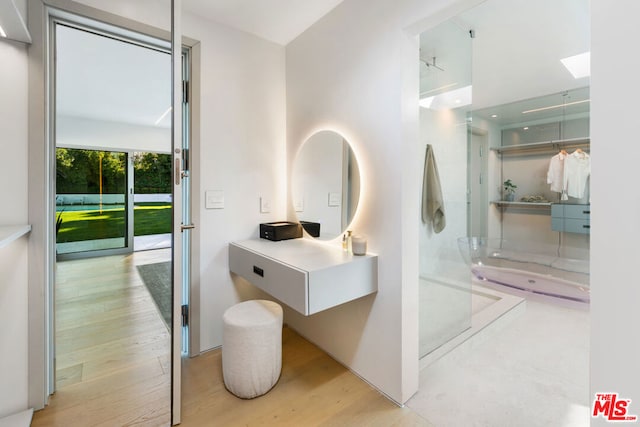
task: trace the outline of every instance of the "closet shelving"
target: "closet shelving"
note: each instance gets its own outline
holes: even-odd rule
[[[501,154],[516,153],[520,155],[524,155],[530,152],[533,154],[538,154],[542,151],[559,151],[560,149],[575,148],[588,149],[590,145],[590,138],[572,138],[570,139],[554,140],[541,142],[529,143],[496,147],[492,147],[491,150]]]
[[[491,150],[501,155],[503,154],[507,155],[511,154],[524,156],[529,155],[536,155],[557,152],[562,149],[582,149],[589,152],[590,142],[590,138],[580,137],[582,138],[574,138],[539,142],[518,144],[496,147],[492,147]],[[508,207],[519,208],[546,209],[551,210],[552,202],[534,202],[508,201],[496,200],[489,203],[503,209]]]
[[[550,208],[552,203],[550,202],[533,202],[511,201],[507,201],[498,200],[494,201],[491,201],[491,203],[500,207],[510,207],[539,208]]]

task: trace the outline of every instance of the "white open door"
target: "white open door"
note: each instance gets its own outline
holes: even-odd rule
[[[182,294],[183,280],[182,267],[183,263],[182,214],[183,187],[182,182],[183,159],[182,104],[182,63],[181,0],[172,0],[171,50],[172,58],[172,80],[173,84],[172,97],[172,143],[173,165],[173,240],[172,248],[173,275],[172,360],[172,421],[173,425],[179,424],[181,420],[181,363],[182,341]]]

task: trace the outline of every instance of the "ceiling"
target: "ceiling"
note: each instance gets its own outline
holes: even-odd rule
[[[286,45],[344,0],[183,0],[182,5],[184,10],[205,18],[255,35],[281,45]]]
[[[170,128],[171,115],[166,113],[171,104],[170,81],[170,55],[68,27],[59,26],[57,37],[57,76],[56,101],[58,114],[107,121]],[[182,0],[183,8],[187,11],[231,27],[241,30],[282,45],[287,44],[342,1],[341,0]]]
[[[57,114],[114,122],[170,128],[171,114],[163,115],[171,105],[171,58],[169,54],[76,29],[59,25],[56,31],[56,108]]]
[[[589,50],[589,0],[489,0],[450,21],[441,37],[421,36],[421,55],[429,61],[435,55],[439,69],[421,64],[422,84],[426,76],[437,76],[439,88],[450,74],[454,82],[473,83],[473,108],[478,109],[588,86],[589,78],[574,79],[560,63],[561,58]],[[167,54],[75,30],[65,29],[59,33],[57,107],[60,114],[152,126],[169,127],[170,115],[158,120],[170,105],[170,58]],[[246,31],[280,44],[286,44],[339,4],[340,0],[183,0],[183,9],[214,21]],[[470,40],[468,29],[475,29],[475,38]],[[466,76],[459,70],[472,69],[472,73]],[[465,42],[467,46],[461,53],[459,46]]]
[[[437,63],[444,71],[421,64],[421,92],[446,85],[456,83],[462,86],[473,83],[473,110],[589,86],[589,77],[575,79],[559,61],[563,58],[585,52],[590,49],[590,31],[589,0],[489,0],[450,21],[423,34],[421,38],[421,55],[427,59],[437,56]],[[475,38],[470,39],[469,29],[474,29]]]

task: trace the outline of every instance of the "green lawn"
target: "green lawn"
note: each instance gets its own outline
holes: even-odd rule
[[[125,228],[124,208],[115,208],[113,209],[103,209],[102,214],[99,210],[77,211],[63,211],[61,214],[63,222],[57,235],[57,243],[123,237]],[[134,232],[135,236],[170,233],[172,222],[172,205],[165,203],[141,203],[134,206]]]

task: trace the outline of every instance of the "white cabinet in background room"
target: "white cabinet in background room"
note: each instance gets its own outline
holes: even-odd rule
[[[229,243],[229,267],[230,271],[244,278],[254,285],[300,313],[307,316],[367,295],[377,292],[377,255],[355,256],[345,252],[339,248],[308,239],[294,239],[275,242],[264,239],[256,239]]]

